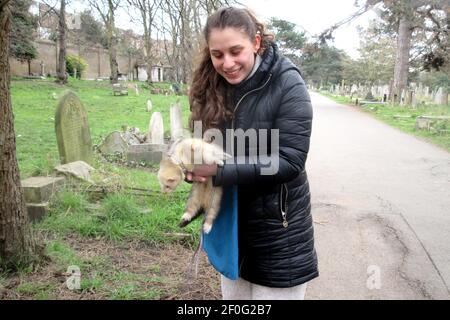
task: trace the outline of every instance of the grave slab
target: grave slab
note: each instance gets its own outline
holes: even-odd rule
[[[64,184],[65,178],[63,177],[33,177],[20,181],[25,195],[25,199],[27,203],[38,203],[45,202],[49,201],[50,197]]]

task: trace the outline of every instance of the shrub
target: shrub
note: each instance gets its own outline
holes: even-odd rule
[[[76,70],[76,77],[81,80],[81,76],[83,72],[88,66],[87,62],[82,58],[80,56],[72,55],[67,55],[66,60],[66,69],[70,76],[75,76],[75,68]]]

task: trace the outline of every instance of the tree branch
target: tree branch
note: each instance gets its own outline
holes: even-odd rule
[[[1,1],[0,2],[0,11],[2,11],[5,6],[11,1],[9,0],[3,0]]]

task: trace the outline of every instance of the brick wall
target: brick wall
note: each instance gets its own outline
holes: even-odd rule
[[[80,55],[89,65],[82,75],[84,79],[94,79],[100,77],[110,77],[109,55],[107,50],[102,48],[78,48],[75,46],[69,45],[67,48],[67,54]],[[31,62],[31,73],[37,75],[41,75],[41,60],[44,64],[44,69],[45,75],[50,74],[56,77],[57,59],[57,50],[56,45],[54,42],[46,40],[39,40],[35,41],[38,57]],[[15,76],[23,76],[28,75],[28,63],[26,62],[22,63],[14,58],[10,58],[11,74]],[[130,69],[129,56],[118,55],[117,58],[120,73],[129,74],[133,71]],[[136,59],[131,58],[131,69],[132,69]]]

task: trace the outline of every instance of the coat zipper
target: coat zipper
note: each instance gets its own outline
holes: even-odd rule
[[[288,189],[286,185],[287,184],[281,184],[280,197],[280,208],[281,214],[283,221],[282,223],[284,228],[287,228],[289,224],[288,225],[287,216],[288,207],[287,205],[288,193]]]
[[[234,131],[234,116],[237,110],[244,98],[248,96],[250,94],[256,91],[258,91],[262,89],[267,85],[270,80],[272,76],[272,73],[271,73],[268,78],[266,82],[260,87],[252,90],[243,95],[236,105],[233,112],[232,128]],[[234,147],[234,141],[233,143],[233,147]],[[233,150],[235,149],[231,149]]]

